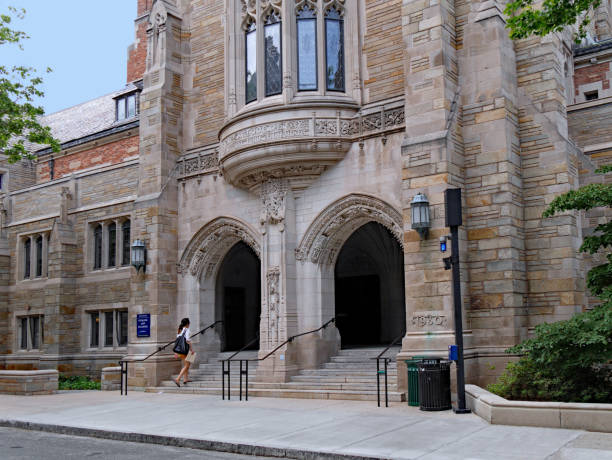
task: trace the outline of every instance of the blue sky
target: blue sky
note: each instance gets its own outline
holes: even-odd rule
[[[14,20],[12,28],[26,32],[31,38],[23,42],[24,51],[13,45],[0,45],[0,58],[4,66],[23,65],[35,67],[44,78],[45,97],[39,101],[47,113],[52,113],[122,88],[126,82],[127,47],[134,41],[134,20],[136,16],[136,0],[0,0],[0,13],[5,14],[9,5],[27,10],[25,20]],[[43,73],[48,66],[54,71],[49,74]]]

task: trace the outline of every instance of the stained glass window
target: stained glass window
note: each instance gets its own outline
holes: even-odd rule
[[[251,23],[248,27],[245,34],[245,43],[246,51],[245,68],[246,100],[247,104],[257,99],[257,67],[256,63],[257,59],[257,47],[256,28],[255,23]]]
[[[264,27],[265,59],[265,95],[269,96],[282,93],[282,71],[281,38],[281,22],[279,16],[272,12],[266,19]]]
[[[311,7],[305,7],[297,13],[297,49],[298,71],[298,90],[303,91],[312,90],[316,90],[318,86],[317,77],[317,28],[316,13]]]
[[[325,19],[326,53],[326,84],[327,90],[334,91],[345,91],[344,59],[344,24],[343,19],[340,13],[336,8],[333,7],[326,12]]]

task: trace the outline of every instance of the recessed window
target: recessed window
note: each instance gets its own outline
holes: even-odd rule
[[[4,188],[4,179],[5,173],[0,173],[0,190],[3,190]]]
[[[596,90],[587,92],[584,93],[585,99],[586,101],[590,101],[598,99],[598,91]]]
[[[89,328],[90,333],[89,342],[91,348],[100,348],[101,343],[103,348],[122,347],[127,346],[128,340],[128,309],[114,309],[116,310],[96,311],[88,312]]]
[[[136,116],[136,93],[128,95],[116,99],[116,120],[118,121],[131,118]]]
[[[42,315],[33,315],[18,318],[19,326],[19,344],[21,350],[38,350],[44,342],[44,337],[43,332],[44,328],[43,317]]]
[[[316,11],[306,4],[301,10],[297,12],[297,49],[298,71],[298,90],[302,91],[317,90],[318,86],[317,69],[317,26]]]
[[[278,94],[282,92],[282,69],[281,46],[281,25],[280,16],[273,12],[266,17],[264,29],[265,65],[265,95],[270,96]]]
[[[39,234],[37,235],[30,235],[22,238],[20,243],[22,246],[21,251],[21,255],[23,263],[23,279],[28,279],[39,278],[47,276],[47,265],[48,235],[46,234]]]
[[[102,225],[98,224],[94,229],[93,237],[94,243],[94,264],[93,266],[94,270],[102,268]]]
[[[325,13],[326,58],[326,73],[327,89],[333,91],[345,91],[344,62],[344,22],[340,11],[333,7]]]
[[[108,225],[108,267],[112,267],[116,266],[116,246],[117,248],[116,242],[117,234],[116,229],[116,225],[114,222]]]
[[[130,220],[125,220],[122,225],[122,265],[126,266],[130,264],[130,234],[131,224]]]

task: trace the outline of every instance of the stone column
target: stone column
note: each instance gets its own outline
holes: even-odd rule
[[[262,312],[260,326],[260,357],[264,356],[297,332],[296,264],[295,259],[296,236],[294,199],[288,181],[281,179],[271,179],[261,185],[262,210],[260,217],[261,230],[263,235],[262,258]],[[257,373],[258,379],[269,381],[285,381],[298,370],[296,349],[288,343],[273,355],[260,363]]]
[[[454,342],[454,329],[451,272],[445,271],[437,238],[450,232],[444,224],[444,189],[464,186],[463,168],[464,164],[460,127],[460,114],[457,109],[458,91],[458,71],[455,44],[454,2],[446,0],[404,0],[402,8],[405,51],[406,101],[406,134],[402,149],[402,202],[404,213],[404,250],[407,331],[398,360],[401,366],[398,370],[401,387],[405,374],[402,358],[413,355],[446,355],[448,345]],[[427,239],[421,239],[418,233],[411,229],[410,202],[419,191],[429,199],[432,228]],[[460,233],[462,251],[461,258],[465,261],[465,230],[461,226]],[[462,293],[466,293],[467,272],[462,264]],[[470,327],[464,321],[464,330]]]
[[[524,233],[522,201],[522,180],[518,125],[516,61],[513,43],[508,37],[503,14],[503,6],[493,1],[476,2],[469,4],[470,9],[463,31],[462,46],[459,56],[463,137],[465,165],[465,201],[464,227],[467,231],[468,254],[465,263],[469,270],[469,287],[465,295],[469,297],[470,321],[473,332],[472,342],[473,350],[466,350],[467,358],[476,351],[488,357],[475,375],[485,378],[489,374],[491,378],[503,368],[507,359],[504,350],[526,336]],[[467,365],[477,365],[468,359]]]
[[[109,260],[108,253],[109,255],[109,240],[108,229],[109,223],[105,221],[101,223],[102,229],[102,251],[101,264],[101,268],[104,269],[108,268]]]
[[[182,117],[183,111],[183,82],[184,70],[182,56],[187,55],[188,40],[183,40],[181,12],[172,0],[158,0],[153,3],[148,20],[147,35],[148,40],[146,71],[144,75],[144,88],[140,97],[140,159],[139,182],[132,223],[131,238],[145,241],[147,252],[146,272],[132,270],[128,355],[133,358],[143,357],[175,336],[178,322],[175,308],[177,300],[177,188],[172,174],[183,147]],[[167,379],[177,368],[177,362],[168,354],[160,354],[143,363],[130,366],[128,379],[130,386],[142,387],[157,384],[160,380]],[[140,313],[149,313],[151,317],[151,336],[146,338],[136,338],[136,316]],[[198,330],[199,324],[191,324],[192,331]]]

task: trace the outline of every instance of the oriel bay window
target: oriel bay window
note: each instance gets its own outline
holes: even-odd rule
[[[114,218],[116,219],[91,224],[91,244],[90,242],[91,254],[90,263],[93,270],[116,268],[122,266],[128,266],[130,262],[130,232],[131,224],[129,219],[123,218]]]
[[[356,8],[349,10],[347,0],[232,0],[229,29],[232,37],[241,37],[230,47],[228,66],[231,83],[228,87],[228,108],[230,116],[242,106],[280,94],[289,99],[298,96],[298,92],[316,92],[320,95],[335,93],[347,93],[347,68],[353,69],[348,78],[359,75],[358,32]],[[350,93],[358,98],[358,86]],[[351,53],[347,58],[346,45]]]
[[[89,330],[89,348],[107,348],[126,347],[128,342],[128,309],[115,309],[113,310],[92,311],[88,312]]]

